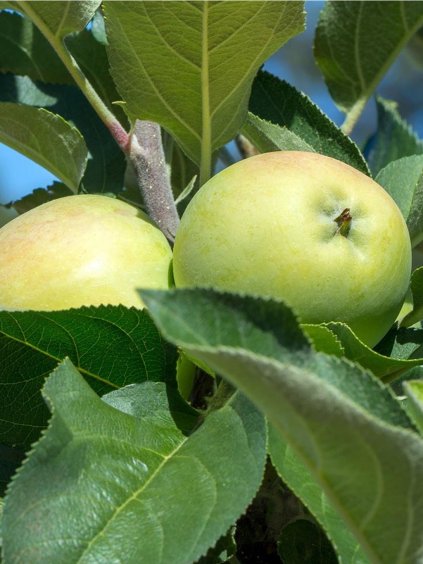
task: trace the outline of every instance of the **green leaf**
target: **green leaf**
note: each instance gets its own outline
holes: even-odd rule
[[[4,503],[3,499],[0,499],[0,548],[1,548],[3,544],[2,539],[2,527],[3,513]],[[0,555],[0,562],[4,561],[3,560],[1,554]]]
[[[225,536],[221,537],[214,547],[210,548],[206,555],[200,558],[195,564],[227,564],[233,561],[237,563],[236,556],[237,547],[234,536],[235,534],[235,527],[232,527]]]
[[[55,87],[41,83],[35,83],[29,78],[16,76],[9,73],[5,74],[0,74],[0,102],[8,102],[38,107],[51,108],[58,102],[58,94]]]
[[[198,176],[194,176],[187,185],[182,191],[176,199],[174,204],[178,205],[185,201],[192,193]]]
[[[138,118],[149,119],[160,123],[173,135],[190,158],[197,163],[203,162],[203,168],[210,168],[211,153],[235,136],[246,117],[252,80],[260,65],[290,38],[303,30],[304,24],[303,2],[293,1],[267,2],[184,2],[153,2],[145,1],[133,2],[105,1],[104,5],[111,71],[120,93],[126,103],[125,108],[131,120]]]
[[[369,2],[364,0],[352,2],[343,2],[328,0],[321,12],[315,38],[314,51],[316,60],[323,74],[331,95],[339,108],[346,112],[352,117],[359,113],[394,60],[405,45],[423,23],[423,2],[409,2],[402,0],[388,2],[381,0]]]
[[[402,213],[407,223],[413,247],[417,246],[423,239],[423,154],[400,158],[402,159],[391,162],[380,171],[376,177],[376,181],[383,186],[396,202]]]
[[[249,106],[250,112],[249,119],[243,129],[244,134],[249,138],[250,121],[254,115],[256,120],[260,117],[261,128],[271,132],[276,136],[276,132],[280,130],[280,135],[285,136],[288,128],[290,134],[299,138],[301,142],[310,147],[299,150],[310,150],[342,161],[356,168],[365,174],[369,174],[367,164],[355,143],[348,137],[305,95],[289,84],[267,72],[260,71],[254,81]],[[294,145],[292,149],[289,145],[289,139],[285,141],[282,136],[282,145],[275,149],[284,149],[284,142],[288,150],[297,150]],[[251,138],[252,143],[256,144],[255,140]],[[271,147],[264,150],[275,150]],[[271,140],[273,135],[269,135]],[[260,128],[257,124],[256,128]]]
[[[107,129],[80,91],[74,87],[70,86],[44,84],[36,83],[27,77],[16,77],[9,75],[0,75],[0,100],[39,107],[44,107],[58,114],[77,127],[84,137],[89,152],[89,156],[82,182],[85,191],[95,193],[118,192],[122,191],[126,163],[124,155]]]
[[[393,375],[402,373],[406,370],[410,369],[423,363],[423,358],[419,357],[418,353],[423,354],[423,349],[419,351],[416,346],[417,340],[415,334],[411,339],[410,345],[413,347],[406,356],[402,355],[398,358],[394,355],[385,355],[368,347],[362,342],[358,338],[347,325],[339,322],[330,322],[330,323],[319,325],[305,325],[303,328],[310,337],[316,350],[329,354],[333,354],[337,356],[343,356],[354,362],[358,363],[364,368],[370,371],[382,380],[391,380]],[[401,339],[406,342],[404,332]],[[328,331],[332,335],[328,337]]]
[[[423,350],[423,329],[415,324],[413,327],[392,327],[388,333],[375,348],[375,352],[394,359],[405,360],[410,359],[413,363],[408,370],[403,371],[407,373],[411,370],[417,369],[422,364]]]
[[[373,138],[369,141],[368,158],[369,165],[375,175],[382,169],[392,162],[407,156],[423,154],[423,141],[419,139],[408,123],[402,119],[398,112],[396,103],[377,96],[376,100],[377,104],[378,125],[377,132]]]
[[[52,185],[45,189],[39,188],[34,190],[31,194],[27,195],[20,199],[9,204],[11,210],[15,211],[18,215],[54,199],[71,195],[72,193],[63,183],[54,182]]]
[[[74,122],[83,135],[89,150],[89,157],[85,173],[81,183],[85,192],[98,193],[121,192],[123,188],[124,176],[126,164],[125,155],[120,149],[108,130],[80,91],[72,87],[62,87],[58,86],[51,89],[57,89],[59,97],[58,102],[54,109],[70,121]]]
[[[0,496],[4,496],[5,491],[8,484],[11,478],[15,472],[22,462],[24,457],[24,453],[19,449],[0,444]]]
[[[35,2],[23,0],[12,3],[14,8],[22,12],[30,18],[45,36],[53,37],[58,42],[70,33],[82,31],[88,23],[93,17],[97,9],[101,5],[101,0],[80,0],[77,2],[70,0],[63,0],[59,2],[43,1],[45,0]]]
[[[63,84],[74,84],[72,77],[50,43],[30,19],[17,13],[0,12],[0,27],[2,31],[0,38],[0,51],[2,55],[0,66],[1,71],[27,76],[34,80],[46,83]],[[80,33],[74,34],[66,39],[66,45],[78,63],[81,69],[105,104],[126,124],[127,120],[124,111],[114,103],[120,99],[110,74],[105,44],[96,38],[92,30],[84,29]]]
[[[329,378],[332,385],[339,387],[342,391],[376,416],[393,425],[399,425],[409,429],[413,427],[399,404],[382,384],[368,373],[356,366],[335,357],[315,353],[311,343],[303,333],[292,311],[283,302],[208,290],[177,290],[161,292],[143,290],[141,295],[147,297],[150,313],[167,339],[173,342],[176,338],[180,346],[195,358],[203,359],[182,344],[188,343],[201,349],[205,342],[211,347],[229,346],[234,349],[247,350],[258,355],[273,359],[282,363],[289,363],[303,367],[307,363],[323,378]],[[339,375],[335,377],[322,374],[322,370],[326,370],[326,363],[337,367],[340,362]],[[184,322],[184,316],[189,313],[189,323]],[[226,340],[222,341],[222,331]],[[343,375],[342,365],[345,372],[348,376]]]
[[[284,126],[280,126],[260,118],[249,112],[243,127],[242,132],[245,136],[255,147],[261,153],[265,152],[282,150],[289,151],[314,151],[312,147],[300,137]]]
[[[172,190],[175,198],[182,202],[185,196],[182,199],[181,195],[186,192],[189,185],[198,177],[199,171],[198,167],[194,162],[190,160],[177,144],[173,138],[166,131],[162,130],[162,139],[166,162],[170,172]],[[188,199],[184,204],[185,208],[188,201]],[[137,186],[136,188],[139,193],[139,189]]]
[[[423,27],[421,27],[415,34],[406,46],[407,54],[412,60],[419,70],[423,68],[422,64],[423,58]]]
[[[24,17],[17,13],[2,11],[0,15],[0,51],[2,55],[0,65],[1,72],[9,72],[19,75],[25,75],[35,80],[47,82],[66,84],[73,82],[66,68],[44,37],[28,18]]]
[[[390,564],[394,562],[417,562],[423,554],[423,548],[420,524],[423,518],[423,491],[419,479],[423,469],[423,442],[414,431],[403,409],[390,392],[360,368],[345,360],[317,353],[304,347],[300,338],[280,342],[282,331],[296,333],[298,326],[288,326],[289,321],[281,316],[281,304],[201,290],[186,290],[166,292],[143,291],[142,295],[152,316],[167,339],[199,358],[230,380],[262,410],[336,509],[340,519],[359,543],[370,561]]]
[[[121,123],[127,126],[127,120],[126,115],[120,105],[116,104],[120,98],[110,74],[108,58],[105,45],[97,40],[92,30],[85,29],[77,35],[70,36],[66,41],[67,47],[78,63],[82,71],[104,103],[112,110]]]
[[[408,381],[404,383],[404,390],[406,393],[408,398],[407,407],[408,405],[408,410],[419,429],[421,434],[423,435],[423,383],[422,379],[417,381]]]
[[[122,307],[102,306],[59,312],[0,312],[0,380],[2,387],[0,398],[0,436],[3,443],[10,445],[19,445],[27,449],[37,438],[47,422],[48,414],[40,394],[45,378],[63,358],[69,357],[96,391],[103,393],[133,383],[145,381],[164,381],[175,385],[175,350],[165,343],[146,312]]]
[[[184,434],[189,434],[197,423],[199,415],[197,411],[184,401],[175,387],[166,386],[164,382],[153,382],[147,380],[144,385],[132,384],[109,393],[102,396],[102,400],[116,409],[129,415],[142,419],[144,423],[148,422],[155,432],[162,432],[165,439],[167,433],[167,429],[171,429],[173,435],[176,427]]]
[[[312,342],[313,347],[316,351],[334,355],[339,357],[344,356],[345,351],[340,341],[336,336],[334,332],[329,329],[325,324],[316,325],[310,324],[301,324],[302,329]]]
[[[339,562],[363,564],[367,564],[368,560],[350,530],[340,521],[339,516],[323,491],[321,487],[312,474],[301,461],[276,429],[269,426],[269,453],[277,471],[284,481],[315,517],[327,534],[334,546],[339,557]],[[307,543],[309,549],[311,544]],[[328,553],[331,553],[328,546]]]
[[[172,408],[162,385],[149,382],[121,391],[120,407],[125,392],[131,407],[121,412],[98,399],[68,360],[64,361],[48,380],[43,393],[54,414],[48,430],[14,479],[6,497],[3,527],[3,552],[7,561],[24,560],[33,564],[49,562],[116,561],[128,563],[176,563],[195,562],[229,529],[250,502],[261,483],[266,455],[266,433],[264,419],[244,396],[236,393],[225,406],[209,414],[201,425],[186,437],[175,424]]]
[[[107,39],[105,27],[103,14],[102,14],[101,10],[97,10],[93,18],[92,23],[92,32],[96,40],[105,45],[107,44]]]
[[[415,270],[412,274],[411,281],[411,285],[410,285],[413,297],[413,308],[411,312],[407,314],[401,322],[402,327],[409,327],[413,325],[419,321],[423,319],[423,266]]]
[[[77,129],[73,127],[60,116],[52,113],[42,108],[36,108],[5,102],[0,102],[0,141],[30,158],[51,172],[65,183],[72,190],[77,191],[81,179],[85,170],[88,153],[83,137]]]
[[[278,543],[278,552],[283,562],[287,562],[290,564],[338,564],[338,560],[328,540],[319,528],[309,519],[296,519],[284,528]]]
[[[16,217],[17,217],[18,214],[16,210],[12,208],[7,207],[3,205],[0,205],[0,227],[1,227]]]

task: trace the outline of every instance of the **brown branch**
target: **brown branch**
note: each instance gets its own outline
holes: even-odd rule
[[[171,187],[170,180],[166,165],[165,157],[162,144],[160,126],[154,122],[142,120],[137,120],[131,138],[128,154],[135,173],[147,213],[165,235],[169,242],[173,244],[179,222],[179,218],[176,207]]]
[[[246,137],[241,134],[236,136],[235,141],[238,149],[243,159],[253,156],[260,154],[260,153],[257,149]]]

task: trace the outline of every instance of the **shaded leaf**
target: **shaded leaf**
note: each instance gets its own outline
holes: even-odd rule
[[[269,426],[269,452],[273,463],[279,474],[290,488],[307,507],[320,524],[332,542],[338,554],[340,563],[348,563],[367,564],[368,561],[349,528],[340,521],[339,516],[322,490],[320,485],[306,466],[298,457],[288,443],[275,428]]]
[[[398,402],[391,394],[389,390],[370,374],[352,363],[336,357],[315,352],[309,340],[304,334],[294,314],[283,302],[210,290],[194,289],[179,289],[166,291],[142,290],[141,295],[146,296],[150,314],[165,337],[172,343],[176,338],[180,346],[194,358],[203,358],[193,350],[218,349],[222,346],[227,346],[232,350],[248,351],[260,356],[275,360],[283,364],[309,368],[367,411],[389,424],[410,429],[415,429]],[[184,320],[189,311],[189,323]],[[190,344],[189,348],[181,344],[186,342]],[[335,366],[340,373],[336,374]]]
[[[423,23],[423,2],[391,1],[376,1],[368,2],[364,0],[352,2],[342,2],[329,0],[321,12],[316,32],[314,50],[316,60],[323,74],[331,95],[340,109],[353,115],[362,108],[390,66],[407,42]]]
[[[77,61],[82,71],[104,103],[106,104],[116,117],[118,117],[122,124],[127,125],[127,120],[126,115],[121,106],[115,103],[121,100],[110,74],[108,60],[105,45],[96,38],[92,30],[85,29],[78,34],[68,37],[66,41],[66,45]]]
[[[176,426],[183,434],[189,434],[198,421],[199,413],[183,400],[175,386],[168,386],[163,382],[154,382],[147,380],[144,385],[132,384],[109,393],[102,396],[102,400],[116,409],[129,415],[142,419],[160,432],[166,435],[166,428],[171,427],[172,429]]]
[[[191,160],[185,154],[170,135],[166,131],[162,131],[162,138],[166,161],[170,171],[172,191],[176,199],[177,199],[185,190],[194,177],[197,177],[199,173],[199,167]]]
[[[332,546],[318,526],[309,519],[297,519],[289,524],[284,528],[278,543],[278,551],[282,561],[291,564],[338,564],[338,560]]]
[[[192,193],[198,176],[194,176],[187,185],[182,191],[179,195],[175,201],[175,204],[178,205],[185,201]]]
[[[410,380],[404,383],[404,390],[408,397],[407,408],[408,414],[409,412],[413,419],[419,429],[421,434],[423,435],[423,380]]]
[[[7,207],[3,205],[0,205],[0,227],[1,227],[13,219],[18,215],[17,211],[11,208]]]
[[[10,203],[8,206],[19,214],[25,213],[27,211],[54,199],[71,195],[74,193],[61,183],[55,182],[52,185],[45,189],[40,188],[36,189],[30,194],[16,201]]]
[[[102,306],[59,312],[0,312],[0,381],[2,385],[2,393],[0,397],[0,441],[7,445],[19,445],[27,449],[47,423],[48,412],[42,400],[40,391],[46,377],[64,357],[69,357],[96,391],[103,393],[133,383],[145,381],[164,381],[175,386],[175,350],[164,342],[145,311],[108,306]]]
[[[265,152],[282,150],[289,151],[313,151],[313,148],[301,138],[284,126],[283,127],[262,119],[249,112],[247,119],[242,129],[243,134],[254,146],[260,152]]]
[[[291,37],[303,30],[304,23],[303,2],[235,2],[131,2],[105,1],[104,5],[112,76],[125,103],[125,108],[131,120],[142,118],[160,123],[172,134],[190,158],[197,163],[211,159],[212,152],[234,137],[245,118],[252,80],[260,65]]]
[[[102,15],[101,9],[98,9],[95,14],[92,21],[92,32],[96,40],[105,45],[107,44],[107,39],[105,27],[103,13]]]
[[[421,364],[423,364],[423,348],[420,352],[415,345],[416,340],[408,334],[411,340],[408,344],[409,348],[408,354],[404,355],[404,351],[400,358],[394,355],[392,349],[386,356],[380,352],[371,349],[360,340],[347,325],[339,322],[331,322],[323,325],[307,325],[303,328],[311,338],[316,349],[319,351],[338,356],[343,356],[354,362],[358,363],[364,368],[371,371],[375,375],[383,380],[390,380],[394,374],[398,374]],[[334,336],[338,345],[338,348],[333,341]],[[333,336],[333,338],[327,335],[328,330]],[[422,353],[422,357],[418,357],[418,352]]]
[[[5,74],[0,74],[0,102],[11,102],[31,106],[50,108],[57,103],[59,95],[56,90],[57,86],[48,85],[38,82],[34,82],[29,78],[16,76],[9,73]]]
[[[423,319],[423,266],[415,270],[412,274],[410,287],[412,292],[413,300],[413,308],[411,312],[407,314],[401,322],[402,327],[409,327],[415,324],[419,321]]]
[[[403,360],[408,359],[420,361],[423,356],[423,329],[417,325],[412,326],[414,327],[397,327],[393,326],[389,332],[375,348],[375,352],[391,358]],[[413,370],[413,366],[409,369]]]
[[[376,181],[383,186],[396,202],[406,220],[413,248],[423,240],[423,154],[400,158],[391,162],[380,171],[376,177]]]
[[[370,167],[375,175],[392,161],[395,161],[404,157],[419,154],[423,154],[423,141],[419,139],[408,123],[402,118],[398,112],[396,102],[395,102],[376,97],[378,122],[377,132],[371,139],[366,150]]]
[[[390,393],[367,373],[351,363],[335,357],[314,353],[311,348],[301,353],[296,342],[293,351],[288,340],[281,346],[277,346],[280,327],[288,322],[279,316],[276,324],[262,315],[266,309],[277,308],[274,303],[200,290],[185,290],[168,292],[143,291],[142,295],[152,316],[167,339],[208,364],[226,377],[257,404],[293,451],[337,511],[341,524],[349,529],[370,561],[390,564],[394,561],[418,561],[423,555],[423,548],[420,523],[423,518],[423,492],[418,478],[423,471],[423,442],[414,431],[401,406]]]
[[[4,496],[7,486],[11,478],[18,468],[22,462],[24,457],[24,453],[22,450],[14,448],[1,444],[0,445],[0,496]]]
[[[30,158],[51,172],[60,179],[70,188],[76,191],[85,170],[88,154],[84,139],[78,130],[67,122],[60,116],[41,108],[37,108],[5,102],[0,102],[0,141]]]
[[[194,562],[225,533],[249,503],[260,485],[266,457],[266,437],[264,420],[248,400],[236,393],[223,408],[210,413],[199,428],[186,437],[174,423],[172,408],[161,385],[148,382],[125,390],[136,403],[131,409],[131,415],[113,408],[96,397],[69,361],[64,361],[48,380],[43,393],[53,412],[53,417],[47,432],[36,446],[14,480],[6,498],[3,527],[4,557],[10,561],[25,560],[35,564],[50,561],[107,561],[173,563]],[[156,411],[146,409],[152,402],[156,405]]]
[[[221,564],[231,562],[231,558],[235,558],[237,548],[234,537],[235,529],[233,526],[226,535],[220,538],[214,547],[210,548],[206,555],[199,559],[195,564]]]
[[[1,55],[0,72],[9,72],[19,75],[25,75],[35,80],[55,83],[68,84],[73,82],[67,70],[46,39],[28,18],[24,17],[17,13],[2,11],[0,15],[0,26],[1,30],[0,41],[0,49]]]
[[[93,193],[118,192],[122,190],[126,163],[124,155],[109,132],[80,91],[74,87],[36,83],[25,77],[16,77],[10,75],[0,75],[0,101],[15,101],[21,104],[47,108],[63,117],[75,125],[82,134],[89,150],[89,155],[85,172],[82,182],[85,191]]]
[[[250,113],[249,121],[252,113],[260,119],[271,123],[274,131],[278,125],[284,130],[288,129],[291,134],[295,134],[302,142],[309,145],[311,150],[344,162],[356,168],[365,174],[369,174],[367,164],[355,143],[340,130],[308,97],[286,82],[267,72],[260,71],[254,81],[249,106]],[[244,133],[248,137],[249,122],[247,122],[247,129],[244,128]]]
[[[80,0],[77,2],[70,0],[63,0],[59,2],[55,2],[40,0],[36,2],[21,0],[18,2],[12,2],[13,8],[22,12],[30,18],[33,22],[48,39],[58,43],[67,35],[74,32],[82,31],[94,15],[97,9],[101,5],[101,0]]]
[[[409,412],[419,429],[421,434],[423,435],[423,380],[418,380],[416,381],[408,381],[404,383],[404,390],[406,393],[408,398],[407,407],[408,412]]]

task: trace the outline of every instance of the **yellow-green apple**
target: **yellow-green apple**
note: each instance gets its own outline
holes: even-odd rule
[[[99,195],[75,195],[54,200],[31,210],[13,220],[0,229],[0,310],[58,310],[86,305],[121,304],[128,306],[144,307],[136,288],[168,288],[172,253],[166,238],[158,228],[150,222],[147,216],[132,206],[117,199]]]
[[[409,285],[411,265],[411,246],[406,224],[397,205],[384,189],[367,176],[350,166],[332,158],[309,152],[271,152],[252,157],[232,165],[209,180],[192,199],[184,214],[176,236],[173,266],[176,287],[208,287],[281,299],[291,306],[305,324],[338,321],[347,323],[362,341],[371,346],[375,345],[389,329],[399,312]]]

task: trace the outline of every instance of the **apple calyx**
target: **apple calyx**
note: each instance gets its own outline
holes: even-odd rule
[[[340,214],[339,216],[334,219],[338,226],[336,232],[345,237],[347,237],[351,227],[352,217],[350,213],[350,208],[345,208]]]

